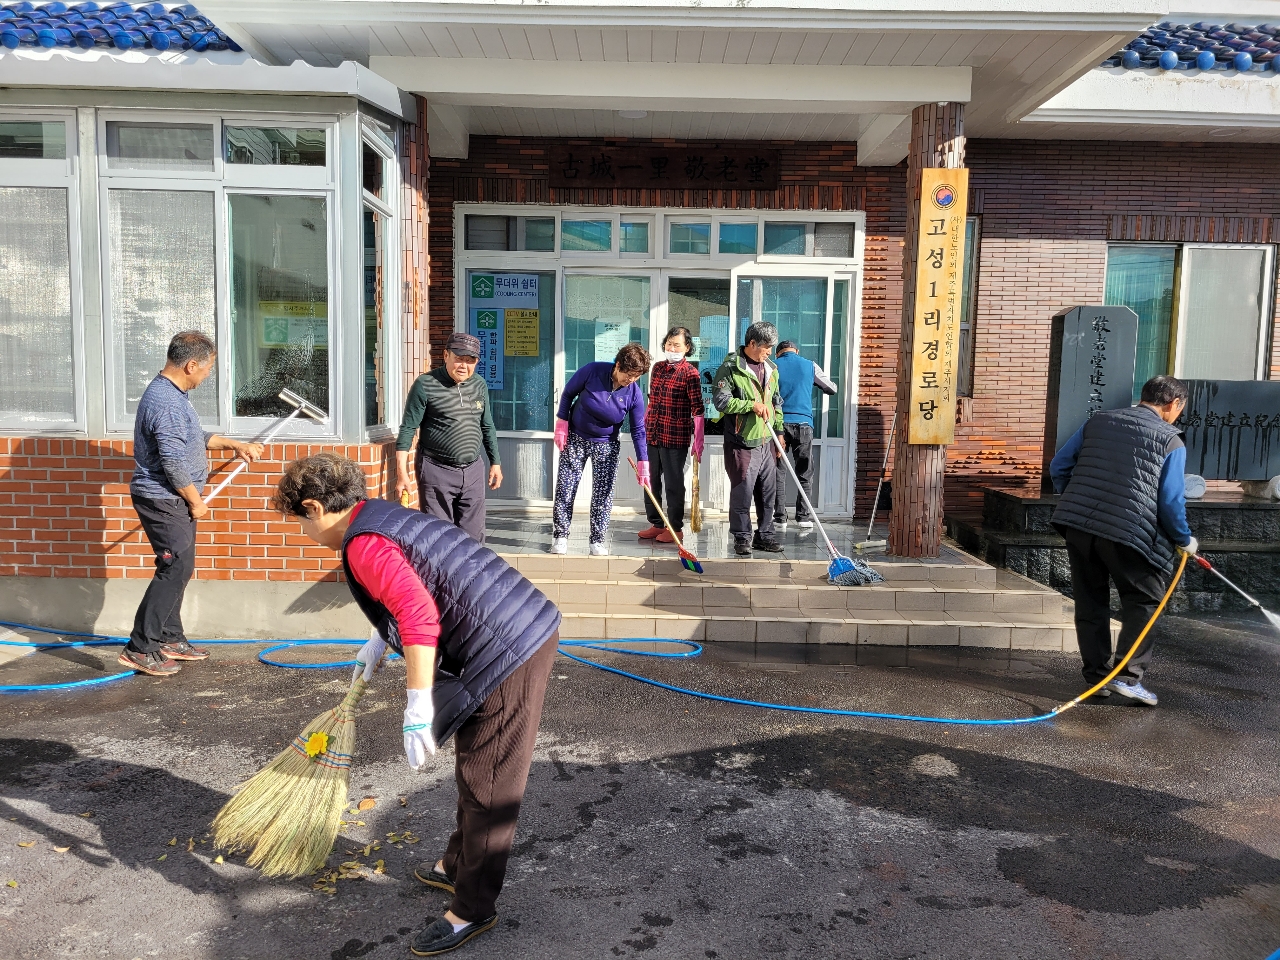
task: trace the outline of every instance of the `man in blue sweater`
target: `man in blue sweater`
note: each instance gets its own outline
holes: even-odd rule
[[[794,341],[784,340],[778,344],[775,362],[779,372],[781,397],[784,415],[784,436],[786,453],[790,458],[805,496],[812,500],[811,478],[813,470],[812,447],[815,423],[813,396],[814,387],[829,396],[834,396],[838,389],[818,364],[801,356]],[[776,527],[786,528],[787,519],[785,468],[778,473],[775,491],[774,520]],[[814,526],[801,498],[797,495],[796,517],[799,528],[808,529]]]
[[[178,661],[204,660],[209,652],[191,645],[184,633],[180,614],[185,590],[194,570],[196,522],[209,512],[201,493],[209,472],[206,450],[231,450],[247,462],[260,458],[263,448],[261,444],[245,443],[205,432],[187,395],[213,372],[217,350],[211,338],[196,330],[177,333],[168,346],[165,366],[143,393],[135,414],[134,447],[135,469],[130,486],[131,500],[155,555],[155,573],[138,608],[128,643],[118,658],[122,665],[153,676],[169,676],[179,671]]]
[[[1173,424],[1186,406],[1187,385],[1171,376],[1156,376],[1143,385],[1139,406],[1095,413],[1056,454],[1050,465],[1051,480],[1062,497],[1051,521],[1066,540],[1072,580],[1077,638],[1086,682],[1093,685],[1108,675],[1113,654],[1110,630],[1109,578],[1114,582],[1120,599],[1122,626],[1115,652],[1119,658],[1131,647],[1163,598],[1177,549],[1193,556],[1199,548],[1186,520],[1184,481],[1186,453],[1179,431]],[[1158,697],[1141,683],[1152,657],[1153,635],[1149,633],[1122,672],[1101,693],[1114,692],[1149,706],[1156,706]]]

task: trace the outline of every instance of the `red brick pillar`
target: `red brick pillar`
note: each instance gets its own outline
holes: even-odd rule
[[[404,382],[402,391],[388,390],[389,402],[402,402],[416,377],[430,368],[430,348],[428,336],[428,294],[430,262],[428,252],[428,195],[429,149],[427,130],[427,100],[415,95],[417,114],[416,123],[404,123],[400,159],[401,173],[402,279],[401,319]]]
[[[943,486],[946,446],[906,443],[910,393],[914,347],[915,300],[922,169],[933,167],[959,168],[964,166],[965,142],[963,127],[964,105],[928,103],[913,110],[907,177],[907,219],[904,233],[902,323],[896,382],[896,404],[899,442],[895,445],[889,539],[889,554],[912,557],[937,557],[940,553],[943,511]]]

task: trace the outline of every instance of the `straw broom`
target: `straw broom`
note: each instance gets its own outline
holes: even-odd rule
[[[690,526],[693,533],[701,532],[703,524],[702,511],[700,505],[700,458],[695,456],[693,465],[691,493],[691,509]]]
[[[219,811],[212,824],[215,846],[232,852],[251,850],[247,863],[269,877],[286,876],[294,878],[310,873],[324,865],[337,836],[349,790],[350,763],[354,747],[356,706],[365,693],[368,685],[362,677],[355,679],[341,704],[315,718],[272,762],[243,785],[237,794]]]

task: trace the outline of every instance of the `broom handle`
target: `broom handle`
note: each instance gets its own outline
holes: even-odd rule
[[[666,528],[671,534],[678,548],[683,551],[683,545],[680,539],[672,528],[666,515],[649,486],[642,483],[640,484],[645,491],[663,521]],[[638,467],[635,461],[629,457],[628,461],[637,475],[639,481],[639,474]]]
[[[798,492],[815,523],[825,542],[830,556],[833,560],[840,557],[826,533],[794,469],[777,434],[773,429],[770,422],[766,426],[779,453],[778,459],[783,462],[796,484]]]
[[[896,428],[897,411],[895,410],[891,422],[889,441],[886,445],[886,449],[878,482],[870,516],[866,539],[870,540],[877,511],[879,500]]]

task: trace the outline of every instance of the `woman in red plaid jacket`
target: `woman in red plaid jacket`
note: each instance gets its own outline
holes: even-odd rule
[[[679,326],[668,331],[663,344],[665,360],[655,364],[650,373],[650,392],[645,421],[652,469],[651,488],[654,498],[661,502],[666,491],[665,511],[676,535],[682,535],[685,509],[684,468],[691,443],[695,458],[701,460],[704,444],[704,409],[699,372],[687,359],[693,350],[692,335],[688,328]],[[664,543],[673,543],[672,532],[660,527],[661,519],[655,506],[645,497],[645,506],[650,527],[639,533],[639,538]]]

